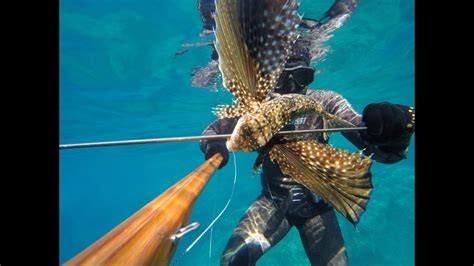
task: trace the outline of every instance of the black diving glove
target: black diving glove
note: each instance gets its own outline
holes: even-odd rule
[[[227,164],[229,156],[229,151],[228,151],[226,146],[226,142],[221,140],[209,140],[206,145],[205,155],[205,159],[207,160],[213,156],[214,154],[219,153],[223,156],[223,160],[219,166],[218,169],[222,168]]]
[[[386,144],[404,138],[411,136],[414,131],[415,123],[415,111],[413,107],[405,106],[396,104],[392,104],[387,102],[370,104],[364,109],[362,119],[368,129],[361,132],[361,137],[368,142],[373,144],[380,145]]]

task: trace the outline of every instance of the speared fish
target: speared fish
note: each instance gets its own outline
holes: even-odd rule
[[[303,140],[293,137],[283,137],[275,141],[274,135],[294,118],[306,113],[315,113],[323,117],[324,127],[353,127],[354,125],[325,111],[321,104],[308,96],[296,94],[278,95],[272,91],[290,55],[292,46],[298,38],[297,28],[302,18],[297,11],[301,2],[297,0],[219,0],[217,4],[216,25],[216,40],[215,44],[219,57],[219,68],[222,74],[224,87],[234,96],[234,105],[219,105],[212,111],[220,118],[240,117],[236,126],[226,145],[230,151],[261,151],[254,168],[260,168],[264,154],[269,153],[271,161],[278,163],[283,173],[299,182],[331,204],[352,223],[356,224],[364,211],[372,190],[371,175],[369,171],[371,163],[370,157],[363,157],[361,153],[353,153],[311,140]]]

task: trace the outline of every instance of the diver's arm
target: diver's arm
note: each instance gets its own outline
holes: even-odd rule
[[[362,116],[354,110],[350,103],[341,95],[334,91],[328,90],[308,90],[307,95],[316,100],[323,105],[325,111],[337,116],[342,119],[355,125],[360,125],[362,121]]]
[[[199,142],[200,149],[205,155],[206,160],[216,153],[220,153],[223,155],[224,159],[218,168],[220,169],[226,165],[228,160],[228,151],[226,145],[226,139],[218,139],[216,140],[204,140]],[[219,119],[213,122],[203,131],[202,135],[210,135],[231,134],[237,124],[238,118],[227,118]]]
[[[357,7],[358,1],[359,0],[336,0],[334,4],[330,7],[328,11],[326,11],[323,17],[320,21],[323,20],[323,21],[327,19],[328,20],[335,18],[342,15],[351,14],[356,7]]]
[[[206,35],[211,34],[213,33],[213,29],[215,26],[215,21],[213,15],[215,11],[215,0],[198,0],[198,8],[203,24],[203,30],[200,35],[202,36]]]
[[[303,17],[302,22],[301,20],[300,26],[307,29],[314,29],[321,26],[325,24],[331,20],[339,17],[345,15],[351,15],[353,11],[354,11],[358,4],[358,0],[336,0],[333,4],[324,14],[322,18],[318,19],[311,18],[307,17]]]
[[[351,16],[353,11],[357,6],[358,0],[336,0],[332,6],[325,12],[323,17],[319,19],[315,19],[306,17],[303,17],[300,28],[307,30],[302,30],[297,42],[303,42],[305,46],[309,50],[311,61],[317,62],[323,59],[330,50],[329,45],[322,45],[326,42],[333,36],[332,32],[341,27]]]
[[[405,158],[412,134],[414,130],[414,126],[399,134],[394,134],[391,136],[386,136],[374,137],[364,131],[354,132],[342,132],[343,135],[357,147],[364,150],[365,155],[373,154],[373,159],[379,162],[388,164],[397,162]],[[364,111],[364,117],[355,111],[348,101],[339,94],[333,91],[323,90],[317,90],[315,91],[309,91],[308,95],[318,100],[324,107],[326,111],[339,117],[351,123],[356,126],[366,126],[376,130],[380,122],[376,122],[378,105],[368,105]],[[398,121],[397,125],[399,124],[405,127],[411,122],[409,115],[408,109],[404,110],[401,105],[394,105],[387,103],[386,108],[393,109],[400,109],[400,112],[391,112],[394,116],[385,118],[394,121]],[[364,119],[370,119],[369,124],[364,123]],[[401,118],[400,113],[402,116],[406,113],[407,115],[406,119]],[[374,109],[373,113],[370,109]]]

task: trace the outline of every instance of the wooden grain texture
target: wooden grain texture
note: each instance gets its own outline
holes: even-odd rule
[[[189,224],[191,210],[197,198],[212,175],[223,159],[222,155],[216,154],[171,187],[94,243],[64,264],[68,266],[73,265],[167,265],[176,249],[176,245],[170,239],[180,228]]]

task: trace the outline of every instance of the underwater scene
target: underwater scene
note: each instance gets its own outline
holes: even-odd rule
[[[233,95],[223,87],[223,78],[218,74],[207,84],[196,84],[196,74],[209,63],[213,49],[209,44],[214,40],[214,33],[203,35],[203,23],[198,5],[202,0],[153,1],[109,0],[61,0],[59,18],[60,33],[59,142],[63,144],[123,140],[193,136],[199,136],[207,126],[218,118],[211,111],[220,104],[232,104]],[[59,265],[64,264],[202,164],[206,159],[197,141],[179,142],[59,150]],[[332,90],[343,96],[360,115],[368,104],[386,102],[414,107],[414,0],[360,0],[344,22],[328,34],[323,56],[311,62],[316,71],[313,81],[307,87],[311,90]],[[413,134],[405,159],[389,164],[373,161],[371,168],[373,189],[364,212],[356,226],[336,210],[336,215],[342,234],[349,265],[414,265],[414,148],[415,138]],[[258,153],[238,151],[229,155],[228,163],[221,169],[216,170],[194,204],[189,222],[198,222],[201,226],[182,237],[169,265],[219,265],[226,246],[241,218],[263,189],[259,174],[251,174]],[[311,265],[296,226],[292,227],[286,235],[259,258],[256,265]],[[305,18],[320,19],[336,1],[330,0],[302,0],[298,12]],[[340,133],[332,133],[329,142],[333,147],[356,152],[360,150]],[[226,206],[225,211],[206,234],[186,253],[187,248]]]

